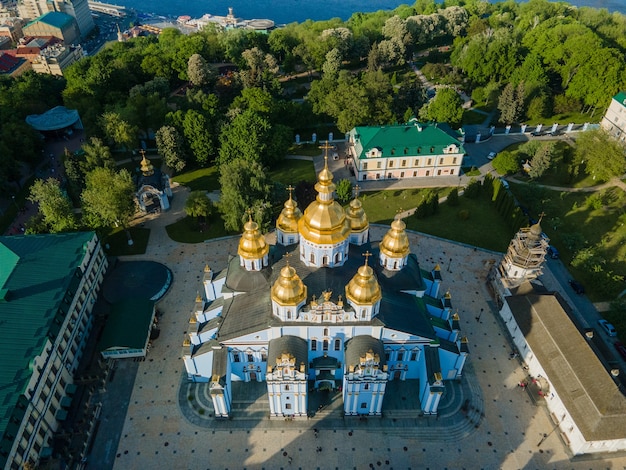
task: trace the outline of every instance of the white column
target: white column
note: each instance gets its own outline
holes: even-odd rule
[[[270,415],[274,415],[275,413],[273,398],[273,389],[271,385],[268,388],[268,399],[270,410]]]

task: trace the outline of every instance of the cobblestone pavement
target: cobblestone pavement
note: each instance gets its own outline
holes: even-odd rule
[[[497,469],[580,469],[626,467],[626,457],[614,455],[591,459],[570,459],[544,407],[534,405],[528,394],[516,385],[526,376],[520,362],[510,357],[511,349],[485,284],[487,270],[501,255],[416,233],[410,233],[411,247],[425,270],[439,263],[442,269],[443,288],[450,290],[454,308],[458,309],[464,334],[470,339],[470,355],[461,384],[448,389],[448,394],[461,393],[464,400],[451,398],[452,407],[443,410],[439,419],[393,416],[381,419],[357,420],[343,419],[332,411],[309,421],[272,421],[259,417],[265,405],[261,400],[247,403],[256,418],[217,422],[206,419],[211,407],[201,388],[191,389],[184,380],[181,346],[206,261],[215,271],[224,268],[229,255],[236,253],[238,236],[194,245],[175,243],[167,237],[164,227],[181,217],[186,190],[177,186],[171,211],[139,220],[152,230],[147,253],[139,258],[160,261],[173,270],[174,284],[157,307],[163,312],[160,337],[155,340],[146,361],[121,363],[103,395],[102,422],[87,466],[94,469],[242,469],[316,468],[323,469],[371,468],[418,469]],[[381,239],[388,227],[371,227],[371,239],[375,242]],[[460,407],[466,397],[471,401],[467,410]],[[132,393],[125,398],[124,388],[132,387]]]

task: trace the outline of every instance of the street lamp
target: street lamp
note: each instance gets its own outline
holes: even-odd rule
[[[16,201],[15,196],[15,195],[10,196],[12,197],[13,202],[15,205],[17,211],[19,212],[19,207]]]

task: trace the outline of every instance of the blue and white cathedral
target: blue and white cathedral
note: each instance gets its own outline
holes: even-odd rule
[[[333,175],[326,162],[316,184],[317,198],[302,213],[290,195],[276,223],[276,245],[270,246],[254,221],[246,222],[237,253],[222,272],[216,273],[206,266],[203,280],[203,295],[197,295],[189,332],[185,339],[183,357],[189,381],[208,383],[216,418],[231,417],[232,382],[266,382],[269,416],[275,418],[307,418],[308,394],[313,390],[334,390],[342,393],[344,414],[348,416],[381,416],[388,381],[407,381],[419,397],[423,414],[436,415],[444,389],[444,380],[460,379],[468,353],[467,339],[461,335],[458,314],[453,313],[450,292],[442,293],[440,268],[435,265],[431,271],[421,271],[416,255],[411,253],[405,223],[397,218],[379,244],[370,242],[368,220],[357,194],[346,210],[334,199]]]

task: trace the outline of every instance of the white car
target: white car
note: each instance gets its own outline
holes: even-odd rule
[[[496,157],[497,153],[495,152],[490,152],[487,157],[488,160],[492,160]]]

